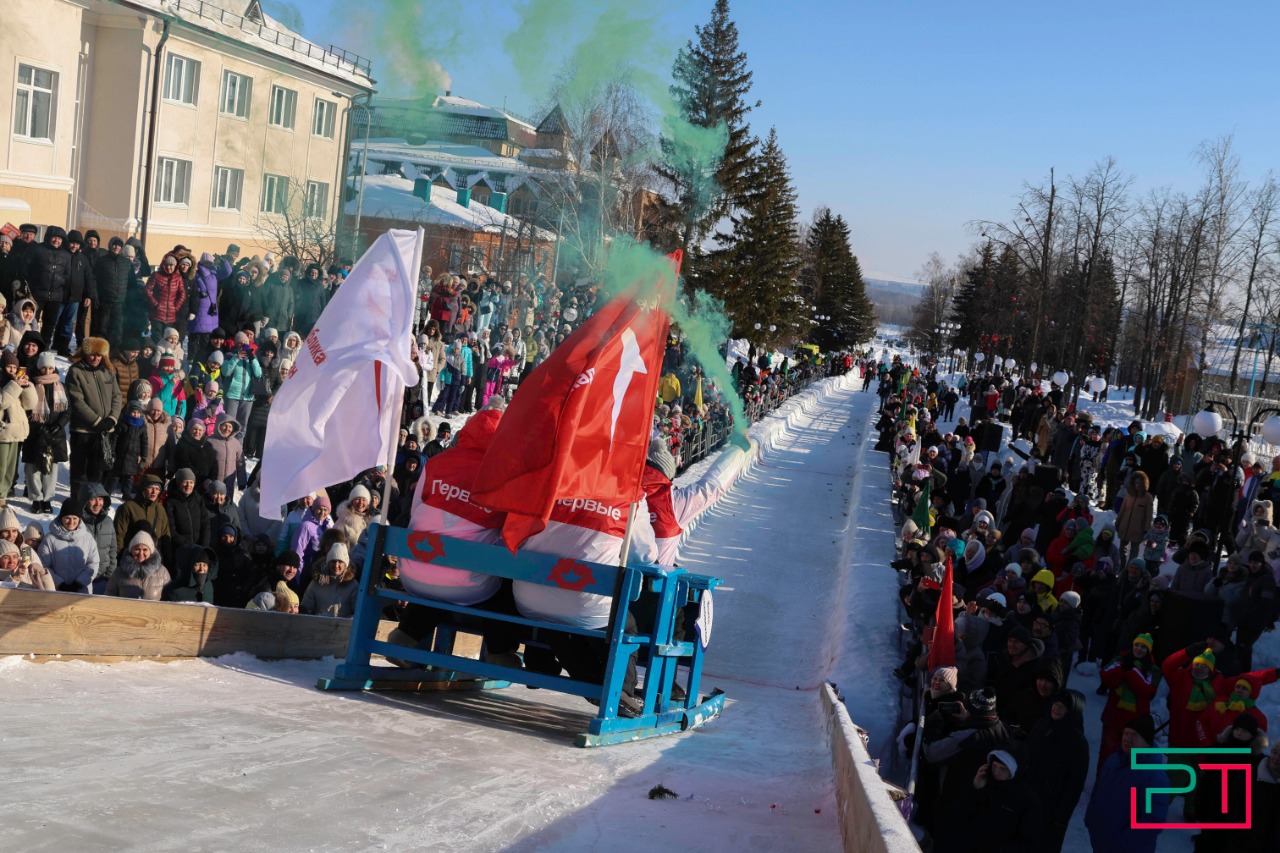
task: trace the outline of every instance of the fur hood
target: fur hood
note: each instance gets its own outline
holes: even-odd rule
[[[137,579],[149,577],[156,574],[165,567],[162,564],[161,555],[155,551],[145,562],[139,563],[127,550],[121,557],[115,573],[123,578],[132,578]]]
[[[1265,519],[1266,526],[1274,526],[1273,511],[1273,503],[1269,500],[1256,500],[1252,502],[1250,510],[1250,517],[1254,520]],[[1262,510],[1261,514],[1258,510]]]

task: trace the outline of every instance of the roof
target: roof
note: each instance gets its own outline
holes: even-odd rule
[[[412,166],[434,178],[443,176],[451,185],[458,186],[462,183],[469,187],[482,180],[496,190],[510,193],[529,179],[558,180],[564,176],[564,171],[534,166],[516,158],[500,156],[478,146],[461,143],[437,142],[421,145],[413,145],[402,139],[371,139],[368,148],[369,163],[394,163]]]
[[[332,45],[323,47],[311,42],[263,12],[256,0],[121,0],[122,4],[145,10],[157,16],[176,18],[193,27],[226,37],[252,48],[346,81],[369,90],[373,85],[370,60]],[[259,21],[248,15],[251,11],[260,17]]]
[[[488,106],[475,101],[450,95],[436,97],[429,102],[426,98],[403,98],[399,99],[380,97],[373,101],[371,122],[375,131],[385,136],[390,135],[410,138],[443,139],[453,137],[508,141],[523,147],[535,144],[536,132],[530,121],[508,110]]]
[[[456,190],[432,185],[430,204],[414,195],[414,182],[397,174],[385,175],[369,175],[365,179],[362,216],[450,227],[454,227],[476,232],[499,233],[504,226],[511,233],[521,228],[521,221],[478,202],[472,202],[468,208],[458,203]],[[541,229],[536,229],[535,239],[546,241],[554,240],[554,233]],[[358,201],[355,197],[346,203],[347,215],[355,215]]]

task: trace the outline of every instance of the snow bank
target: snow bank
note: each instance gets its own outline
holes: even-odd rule
[[[829,683],[821,688],[822,705],[831,746],[840,827],[844,849],[861,853],[917,853],[920,849],[909,827],[889,794],[886,786],[843,702]]]

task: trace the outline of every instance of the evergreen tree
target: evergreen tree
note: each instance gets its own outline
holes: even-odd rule
[[[816,314],[832,318],[813,325],[810,339],[824,349],[833,350],[853,346],[873,337],[876,321],[873,305],[867,296],[858,261],[851,251],[849,227],[845,221],[825,207],[817,210],[805,247],[806,263],[800,277],[801,290],[808,303],[816,308]]]
[[[777,141],[776,130],[771,129],[748,173],[740,204],[727,221],[733,228],[716,233],[717,246],[708,256],[706,288],[725,303],[726,311],[735,321],[735,335],[760,340],[780,340],[793,335],[805,302],[796,295],[795,281],[800,265],[796,196],[785,157]],[[770,325],[778,327],[774,333],[767,332]],[[762,330],[756,333],[754,325],[761,323]]]
[[[718,221],[743,202],[755,143],[746,116],[755,105],[746,100],[753,74],[748,70],[746,54],[739,49],[737,27],[730,17],[729,0],[716,0],[709,24],[695,27],[695,37],[678,54],[673,67],[674,84],[669,89],[686,123],[701,129],[725,128],[727,140],[716,164],[713,187],[698,173],[698,157],[689,158],[684,142],[664,136],[661,142],[665,160],[658,172],[673,183],[685,216],[682,241],[687,257],[697,254],[697,247]]]

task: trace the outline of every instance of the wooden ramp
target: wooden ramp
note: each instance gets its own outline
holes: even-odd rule
[[[345,656],[351,620],[77,594],[0,588],[0,657],[9,655],[114,660],[212,657],[241,652],[264,658],[315,658]],[[380,641],[396,627],[394,622],[382,621],[377,632]]]

